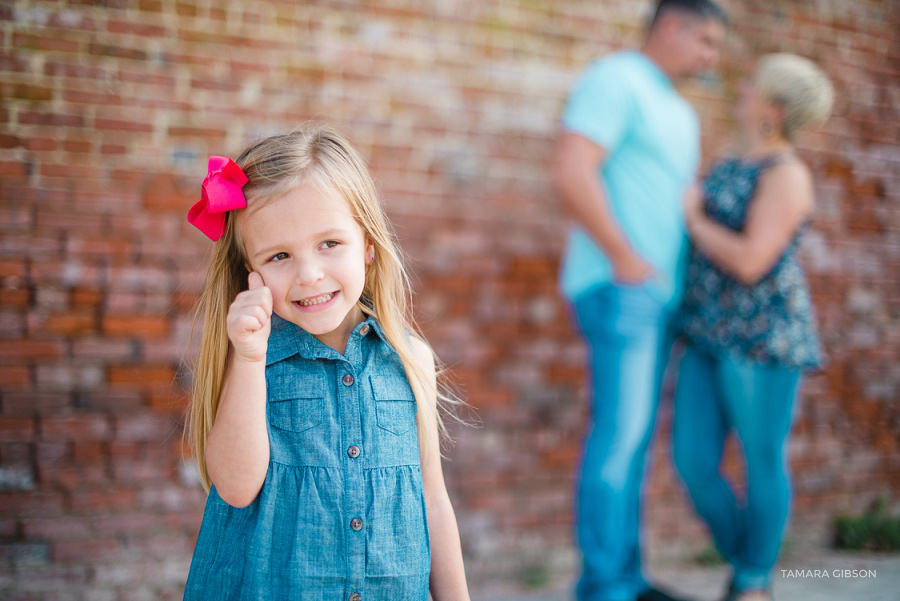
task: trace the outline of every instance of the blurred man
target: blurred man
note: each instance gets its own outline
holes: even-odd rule
[[[592,423],[586,440],[577,495],[576,530],[583,557],[583,572],[576,591],[580,601],[666,601],[674,598],[650,586],[642,575],[639,532],[643,472],[658,401],[659,384],[668,356],[667,329],[669,315],[681,292],[681,261],[685,248],[683,195],[696,176],[699,160],[699,125],[695,112],[676,90],[672,80],[697,74],[715,64],[728,20],[724,12],[710,0],[660,0],[641,51],[621,51],[599,59],[587,68],[571,93],[562,118],[563,132],[557,148],[553,177],[562,199],[576,222],[569,235],[560,283],[573,308],[590,352]]]

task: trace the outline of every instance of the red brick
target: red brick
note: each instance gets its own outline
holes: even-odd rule
[[[146,51],[135,48],[130,48],[108,44],[95,43],[89,43],[88,50],[90,54],[101,56],[106,56],[125,59],[138,60],[144,60],[148,57]]]
[[[26,268],[26,263],[20,259],[0,259],[0,278],[6,278],[11,277],[21,278],[25,276],[27,271]]]
[[[75,441],[103,441],[111,434],[110,424],[108,418],[102,415],[70,415],[68,416],[50,416],[40,419],[40,433],[42,439],[58,441],[64,440]]]
[[[146,407],[146,396],[145,392],[138,388],[132,388],[128,389],[104,390],[93,390],[88,393],[79,394],[82,400],[83,406],[98,411],[102,410],[115,412],[128,411]]]
[[[178,414],[182,414],[187,408],[190,402],[190,395],[188,391],[172,389],[170,390],[151,391],[149,395],[148,406],[153,409],[164,412],[172,412]]]
[[[35,439],[36,429],[34,418],[20,417],[0,417],[0,441],[30,441]]]
[[[16,148],[23,145],[22,139],[14,135],[2,134],[0,137],[0,148],[7,149]]]
[[[103,154],[125,154],[127,151],[127,146],[120,144],[115,144],[105,143],[101,145],[100,152]]]
[[[72,507],[76,510],[86,510],[105,514],[111,510],[117,511],[135,509],[137,500],[137,494],[135,490],[119,486],[102,486],[94,484],[77,489],[72,492]]]
[[[66,562],[77,560],[90,562],[99,560],[112,559],[120,556],[122,549],[118,540],[114,538],[99,538],[90,540],[58,542],[54,543],[52,555],[54,560],[60,562]]]
[[[108,315],[103,318],[102,329],[105,334],[111,336],[126,336],[130,338],[162,338],[170,334],[170,323],[167,318],[155,315]]]
[[[48,316],[46,322],[46,330],[52,333],[67,335],[90,333],[97,331],[97,319],[94,313],[90,311],[79,311],[77,312],[56,314]]]
[[[78,463],[89,463],[104,459],[108,456],[108,452],[107,445],[103,442],[95,441],[89,442],[75,442],[72,446],[72,459]]]
[[[95,486],[108,484],[110,480],[109,470],[104,462],[92,462],[78,465],[65,462],[54,466],[40,465],[38,470],[40,486],[44,488],[50,488],[70,493],[81,490],[88,486]]]
[[[144,195],[144,206],[151,210],[171,209],[182,210],[186,207],[190,207],[198,200],[197,181],[188,182],[184,179],[179,179],[170,174],[163,174],[150,181],[146,187]]]
[[[123,100],[119,93],[115,92],[103,92],[101,87],[88,91],[73,89],[68,87],[63,89],[62,95],[64,102],[88,105],[113,106],[117,106],[122,104]]]
[[[115,362],[119,363],[134,359],[138,353],[132,340],[112,340],[105,338],[90,337],[92,338],[80,338],[72,341],[72,357],[76,360],[99,360],[105,362]]]
[[[26,163],[18,161],[0,161],[0,176],[23,177],[27,174],[28,168]]]
[[[203,128],[192,126],[170,126],[168,130],[169,136],[176,137],[191,137],[214,138],[224,138],[226,134],[226,130],[217,128]]]
[[[48,101],[53,99],[53,93],[52,89],[45,87],[21,83],[8,83],[0,86],[0,90],[4,96],[8,97],[34,101]]]
[[[139,9],[143,12],[153,12],[157,13],[162,12],[163,8],[162,2],[159,0],[140,0],[139,5]]]
[[[100,130],[121,130],[135,132],[140,132],[149,133],[153,131],[153,125],[151,124],[132,121],[117,120],[111,119],[97,118],[94,122],[94,127]]]
[[[74,153],[86,153],[91,151],[92,147],[92,142],[88,140],[63,140],[63,150]]]
[[[107,381],[112,389],[137,389],[144,390],[158,388],[167,388],[173,384],[175,375],[170,368],[163,366],[141,366],[137,367],[109,367],[107,374]]]
[[[70,292],[70,302],[73,307],[97,307],[101,305],[103,300],[103,292],[99,290],[82,287],[75,287]]]
[[[164,516],[142,513],[123,513],[125,514],[99,516],[96,520],[97,527],[99,531],[111,534],[115,534],[126,533],[131,534],[165,530],[167,525]]]
[[[13,46],[20,49],[29,49],[56,52],[75,52],[79,50],[81,46],[77,41],[62,39],[59,35],[43,36],[29,34],[18,32],[13,36]]]
[[[32,459],[32,445],[28,442],[18,441],[16,442],[4,442],[0,443],[0,462],[5,465],[17,467],[24,466],[30,466]]]
[[[19,529],[17,520],[12,519],[0,519],[0,537],[11,539],[16,537]]]
[[[185,2],[176,2],[176,12],[178,16],[183,17],[197,17],[198,9],[196,5]]]
[[[31,279],[42,283],[60,285],[64,287],[83,285],[95,287],[100,284],[100,267],[96,262],[81,259],[64,261],[52,260],[35,261],[31,265]],[[88,314],[90,312],[74,312],[79,315]],[[76,217],[72,220],[78,221]]]
[[[27,124],[69,127],[82,127],[84,124],[84,118],[80,115],[75,115],[52,113],[31,110],[27,110],[20,113],[18,119],[20,124]]]
[[[67,241],[67,248],[68,254],[76,256],[94,255],[109,256],[114,256],[118,257],[131,255],[133,251],[133,240],[129,239],[115,238],[103,235],[71,235]]]
[[[173,433],[173,424],[167,416],[145,412],[137,414],[126,414],[118,415],[115,419],[115,440],[120,441],[147,441],[160,442],[170,437]]]
[[[26,367],[4,366],[0,366],[0,386],[7,387],[11,389],[16,388],[21,389],[29,386],[31,381],[30,370]]]
[[[110,70],[94,66],[61,62],[51,61],[44,64],[44,74],[52,76],[59,76],[59,75],[84,79],[104,79],[110,75]]]
[[[6,492],[0,491],[0,505],[8,514],[15,515],[21,519],[33,516],[50,516],[59,515],[63,507],[63,496],[57,493],[35,492]]]
[[[24,520],[22,525],[25,537],[31,539],[43,539],[53,541],[79,539],[83,540],[93,535],[93,529],[88,521],[81,517],[55,517],[51,518]]]
[[[30,231],[33,226],[33,220],[29,211],[21,209],[0,209],[0,226],[8,232],[17,231]]]
[[[9,340],[0,345],[0,360],[7,364],[12,360],[20,359],[16,362],[25,362],[29,360],[42,359],[55,359],[61,357],[65,350],[65,346],[62,342],[56,341],[24,340]]]
[[[33,416],[36,411],[48,411],[71,408],[72,403],[71,393],[63,392],[32,391],[28,390],[21,391],[5,390],[3,394],[3,400],[2,404],[4,413],[11,416]]]
[[[27,150],[38,152],[47,152],[56,150],[58,144],[57,140],[49,138],[29,138],[25,140],[24,145]]]
[[[47,177],[56,177],[69,179],[74,178],[78,179],[82,178],[87,179],[100,179],[104,174],[104,169],[99,166],[85,166],[65,164],[43,164],[40,169],[41,175]]]
[[[23,307],[29,307],[31,296],[29,289],[16,289],[2,288],[0,291],[0,306]]]

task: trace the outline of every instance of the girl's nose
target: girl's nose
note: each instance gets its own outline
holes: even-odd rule
[[[296,285],[307,286],[314,284],[323,278],[323,271],[320,264],[314,260],[306,260],[297,262],[299,263],[296,275]]]

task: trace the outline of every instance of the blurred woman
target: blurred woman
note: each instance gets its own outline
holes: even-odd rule
[[[813,212],[814,189],[810,170],[795,153],[793,142],[799,131],[828,117],[834,92],[828,78],[810,61],[787,53],[763,56],[752,79],[743,85],[735,113],[743,147],[737,156],[720,161],[686,200],[686,222],[692,244],[685,295],[677,326],[687,343],[676,386],[673,437],[675,463],[697,512],[707,524],[719,551],[732,567],[732,580],[725,601],[754,601],[771,599],[771,576],[791,505],[791,486],[785,449],[803,371],[820,366],[821,354],[805,277],[797,259],[798,244]],[[719,469],[725,441],[730,432],[738,437],[747,472],[746,499],[739,503]]]

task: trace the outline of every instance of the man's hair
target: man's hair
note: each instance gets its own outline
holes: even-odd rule
[[[650,25],[651,30],[655,27],[662,17],[667,14],[677,14],[681,16],[687,16],[699,19],[715,19],[719,21],[724,25],[728,26],[728,19],[727,15],[723,9],[711,0],[660,0],[657,7]]]

